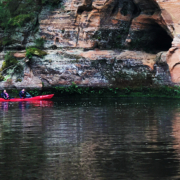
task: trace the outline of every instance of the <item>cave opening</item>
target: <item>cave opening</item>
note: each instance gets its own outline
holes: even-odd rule
[[[85,11],[89,11],[87,12],[92,11],[92,7],[91,6],[87,6],[83,5],[84,6],[79,6],[77,12],[78,15],[80,15]]]
[[[153,29],[154,33],[154,35],[152,39],[152,41],[150,41],[150,46],[151,44],[152,49],[159,51],[166,51],[170,49],[171,48],[171,44],[173,39],[170,36],[160,25],[156,24],[155,24]]]
[[[171,44],[173,39],[170,36],[166,31],[165,29],[164,29],[159,25],[157,23],[151,22],[148,27],[144,30],[136,31],[132,33],[132,37],[131,48],[134,49],[139,50],[143,50],[147,52],[151,52],[156,53],[160,51],[167,51],[171,48]]]

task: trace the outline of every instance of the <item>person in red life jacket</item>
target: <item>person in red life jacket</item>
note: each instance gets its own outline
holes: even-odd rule
[[[24,90],[26,89],[22,89],[19,93],[20,98],[31,98],[32,97],[29,93]]]
[[[11,99],[11,98],[7,92],[5,91],[7,90],[3,90],[1,94],[1,97],[7,100],[7,99]]]

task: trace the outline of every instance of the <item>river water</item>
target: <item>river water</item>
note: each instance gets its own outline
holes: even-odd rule
[[[143,180],[156,179],[160,180],[171,179],[180,179],[180,100],[160,99],[112,98],[79,98],[67,97],[63,99],[56,98],[52,101],[18,102],[0,102],[0,180],[113,180],[120,179],[135,180],[139,179]]]

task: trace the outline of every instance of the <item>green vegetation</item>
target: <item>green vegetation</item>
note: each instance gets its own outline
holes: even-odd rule
[[[11,54],[13,53],[8,52],[5,56],[5,61],[4,61],[0,70],[0,71],[4,71],[5,70],[11,66],[14,66],[18,64],[18,60]]]
[[[152,97],[172,98],[180,98],[180,87],[176,86],[174,87],[168,86],[164,86],[158,87],[160,86],[154,87],[140,87],[134,88],[130,87],[124,88],[103,87],[105,88],[93,87],[80,87],[78,86],[74,83],[73,82],[71,86],[58,86],[50,88],[43,88],[42,90],[38,89],[30,89],[26,88],[26,89],[32,96],[51,94],[55,94],[55,97],[68,96],[74,96],[93,97],[105,97],[103,98],[112,97],[147,97],[154,98]],[[18,95],[19,90],[15,89],[14,89],[9,92],[11,92],[12,91],[14,95]]]
[[[22,65],[21,64],[17,64],[15,68],[13,73],[20,74],[22,73],[24,69]]]
[[[22,79],[17,79],[16,82],[22,82]]]
[[[36,0],[38,1],[30,0],[0,0],[0,29],[4,31],[4,37],[1,37],[0,42],[0,46],[1,50],[4,46],[10,45],[16,42],[17,43],[23,43],[18,40],[12,36],[14,32],[18,33],[22,31],[25,31],[27,37],[30,32],[36,32],[38,29],[39,24],[38,19],[38,15],[43,7],[44,6],[56,7],[58,5],[63,6],[62,0]],[[36,47],[42,49],[44,46],[44,40],[41,38],[35,40]],[[21,28],[21,31],[18,30],[18,28]]]
[[[37,3],[32,0],[21,1],[21,0],[7,0],[3,3],[4,2],[0,2],[0,25],[3,29],[7,29],[9,30],[18,27],[20,27],[31,21],[35,21],[36,13],[37,12],[39,12],[41,8],[39,7]],[[35,22],[32,22],[32,24],[35,24]]]
[[[35,40],[36,47],[41,49],[45,48],[44,47],[45,40],[43,38],[39,38]]]
[[[32,96],[36,96],[41,95],[41,90],[37,89],[32,90],[28,91]]]
[[[48,54],[46,52],[34,47],[30,47],[26,49],[26,58],[27,56],[30,60],[34,54],[36,56],[42,57]]]
[[[9,83],[13,82],[11,81],[13,80],[8,80],[11,79],[14,74],[16,74],[21,75],[24,69],[22,64],[12,55],[14,54],[9,52],[5,55],[5,59],[0,70],[1,71],[0,76],[0,81],[5,81]]]
[[[56,87],[52,89],[50,90],[52,91],[44,91],[43,94],[46,94],[55,93],[56,96],[59,96],[67,94],[70,95],[81,95],[97,97],[95,96],[109,97],[107,96],[114,97],[155,97],[174,98],[180,98],[180,87],[171,87],[167,86],[157,87],[141,87],[133,88],[129,87],[125,88],[105,88],[79,87],[76,85],[72,85],[68,87]]]
[[[4,79],[4,77],[1,73],[0,75],[0,81],[3,81]]]
[[[105,97],[109,95],[109,96],[122,97],[169,97],[180,98],[180,87],[171,87],[167,86],[157,87],[140,87],[134,88],[130,87],[124,88],[106,88],[80,87],[74,84],[70,85],[72,86],[66,87],[56,87],[51,90],[52,92],[50,93],[55,93],[56,95],[65,94],[73,94],[98,96],[100,95]],[[44,92],[43,92],[44,94],[46,93]]]
[[[42,0],[42,4],[45,5],[57,6],[61,1],[62,0]]]
[[[12,18],[8,21],[8,25],[12,26],[13,27],[17,27],[17,26],[21,27],[21,26],[25,25],[26,22],[28,22],[34,18],[34,16],[31,12],[31,14],[21,14],[16,16]]]
[[[9,37],[2,37],[4,38],[0,39],[0,46],[4,46],[12,44],[14,41]]]
[[[140,87],[130,87],[122,88],[106,87],[102,88],[96,87],[81,87],[77,85],[73,82],[71,86],[58,86],[50,88],[45,88],[44,86],[42,90],[36,89],[28,91],[34,96],[42,94],[44,95],[47,94],[55,94],[55,96],[62,96],[66,95],[70,96],[79,95],[84,96],[99,97],[155,97],[174,98],[180,98],[180,87],[178,86],[170,87],[172,86],[164,86],[148,87],[144,86]]]
[[[8,81],[6,80],[10,79],[11,76],[10,75],[6,75],[5,77],[4,75],[4,81]]]

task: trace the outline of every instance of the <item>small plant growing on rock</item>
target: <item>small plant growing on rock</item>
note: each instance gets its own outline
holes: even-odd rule
[[[13,43],[13,40],[9,37],[4,37],[3,39],[2,37],[0,44],[4,46],[9,45]]]
[[[15,26],[15,27],[19,27],[23,26],[26,22],[30,21],[33,17],[33,14],[19,14],[21,15],[17,15],[16,17],[10,19],[8,23],[8,25]]]
[[[5,61],[4,61],[0,70],[0,71],[4,71],[11,66],[13,66],[17,65],[18,61],[12,54],[13,53],[8,52],[5,56]]]
[[[3,81],[4,79],[4,77],[1,73],[0,75],[0,81]]]
[[[13,53],[9,53],[11,52],[7,53],[5,56],[5,59],[0,70],[1,71],[0,78],[1,80],[0,81],[6,81],[11,78],[13,78],[11,77],[15,74],[22,74],[22,73],[24,69],[21,63],[21,62],[18,61],[13,55]],[[5,77],[1,74],[6,74],[6,76]]]
[[[10,75],[7,75],[4,77],[4,81],[8,81],[6,80],[10,78]]]
[[[22,79],[17,79],[16,82],[22,82]]]
[[[44,48],[44,44],[45,42],[44,38],[39,38],[35,40],[36,47],[42,49]]]
[[[17,64],[17,65],[14,70],[14,73],[19,74],[21,74],[22,73],[24,69],[22,65],[21,64]]]
[[[27,56],[30,60],[34,54],[36,56],[42,57],[48,54],[46,52],[34,47],[30,47],[26,49],[26,58]]]

